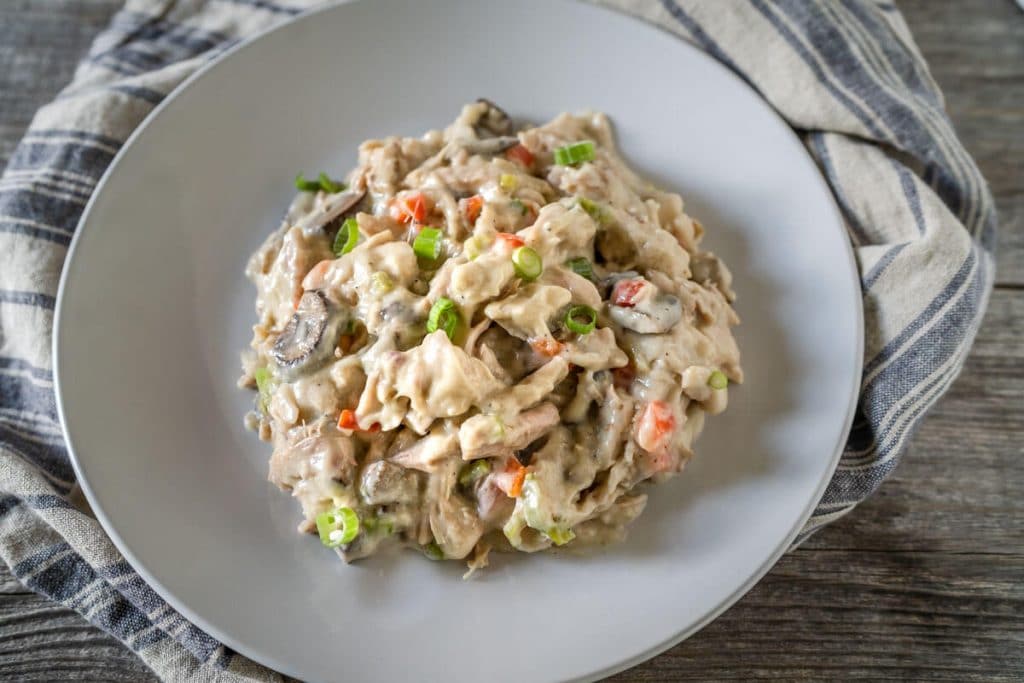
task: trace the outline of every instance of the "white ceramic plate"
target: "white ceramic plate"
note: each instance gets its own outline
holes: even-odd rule
[[[170,603],[208,632],[257,661],[308,680],[533,681],[599,677],[647,658],[699,629],[750,589],[788,546],[824,490],[848,431],[860,373],[861,327],[859,288],[845,234],[827,188],[795,136],[751,90],[722,66],[669,34],[613,12],[562,0],[441,0],[421,3],[378,0],[334,7],[303,17],[235,50],[179,90],[132,138],[102,182],[78,230],[60,290],[55,339],[59,407],[80,480],[96,513],[121,551]],[[348,171],[360,140],[391,134],[414,134],[449,123],[464,102],[486,95],[518,116],[541,122],[561,111],[593,108],[610,113],[626,158],[664,186],[678,190],[709,230],[708,243],[736,273],[741,347],[748,378],[725,415],[712,419],[684,476],[656,490],[627,543],[588,558],[538,556],[497,559],[496,567],[465,583],[457,563],[430,563],[409,552],[344,566],[313,537],[293,533],[300,516],[294,501],[265,482],[269,448],[241,427],[252,396],[235,389],[238,360],[253,321],[253,290],[242,274],[245,259],[277,223],[291,196],[296,171]]]

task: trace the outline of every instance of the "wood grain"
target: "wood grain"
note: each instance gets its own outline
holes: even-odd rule
[[[60,89],[70,81],[77,62],[83,57],[96,34],[108,24],[115,11],[125,3],[121,0],[0,0],[0,122],[0,168],[5,167],[9,157],[36,110],[55,96]]]
[[[93,627],[76,613],[53,604],[33,594],[4,594],[0,600],[0,678],[7,681],[38,681],[71,680],[140,682],[156,680],[151,671],[130,651],[112,637]]]
[[[612,679],[616,681],[799,680],[853,680],[1024,681],[1024,385],[1024,15],[1011,0],[899,0],[900,7],[945,94],[950,116],[989,182],[1001,213],[997,283],[986,319],[960,378],[927,418],[894,476],[868,501],[788,555],[738,604],[692,639]],[[6,159],[32,112],[69,78],[76,58],[118,5],[120,0],[8,0],[0,3],[0,166]],[[151,680],[152,676],[130,652],[71,612],[27,592],[0,567],[0,680]]]

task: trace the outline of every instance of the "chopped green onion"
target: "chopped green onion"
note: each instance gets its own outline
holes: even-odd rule
[[[493,415],[495,441],[500,441],[504,439],[506,435],[506,430],[504,421],[500,415]]]
[[[515,249],[512,254],[512,260],[516,275],[524,280],[533,280],[540,276],[543,266],[541,258],[535,250],[527,246],[523,246]]]
[[[554,160],[557,165],[574,165],[595,159],[594,143],[591,141],[581,141],[557,148],[554,152]]]
[[[521,548],[522,544],[522,533],[527,525],[523,514],[514,511],[502,529],[503,533],[513,547],[517,548]]]
[[[514,199],[510,201],[510,206],[511,206],[519,211],[521,215],[527,215],[528,210],[524,203],[518,199]]]
[[[478,257],[490,246],[490,242],[482,235],[473,235],[463,243],[463,248],[464,252],[469,260],[474,260]]]
[[[335,510],[321,513],[316,518],[316,526],[323,545],[334,548],[352,542],[358,534],[360,528],[359,517],[353,509],[348,507],[340,507]]]
[[[583,257],[567,260],[565,265],[577,274],[589,280],[594,281],[594,274],[592,265],[590,261]]]
[[[310,181],[305,178],[303,173],[300,172],[296,177],[295,182],[295,186],[298,190],[308,192],[317,192],[320,188],[320,182],[317,180]]]
[[[584,305],[575,305],[570,307],[565,317],[565,323],[568,329],[573,332],[580,335],[585,335],[590,333],[595,329],[598,315],[596,311],[588,306]]]
[[[517,189],[518,185],[518,177],[513,174],[501,174],[499,181],[499,186],[505,191],[510,193]]]
[[[516,509],[503,530],[506,536],[516,548],[521,541],[522,523],[544,534],[557,546],[565,545],[576,537],[572,529],[563,526],[564,520],[557,515],[552,514],[550,502],[534,474],[530,473],[526,475],[522,488],[520,499],[522,506],[522,522],[512,523],[521,507],[517,504]]]
[[[332,180],[325,172],[321,172],[318,177],[319,186],[325,193],[337,193],[343,191],[347,186],[343,183],[339,183]]]
[[[463,467],[458,478],[458,483],[464,487],[470,486],[490,472],[491,468],[490,462],[485,459],[479,459]]]
[[[298,190],[306,192],[315,192],[319,190],[329,193],[335,193],[340,192],[346,189],[346,185],[332,180],[325,172],[321,172],[316,180],[307,180],[301,171],[295,179],[295,185]]]
[[[349,218],[344,221],[337,234],[333,246],[333,252],[339,257],[352,251],[358,242],[359,236],[359,231],[358,224],[355,218]]]
[[[439,297],[433,305],[428,315],[427,328],[428,333],[433,333],[439,329],[443,330],[450,339],[453,339],[459,316],[454,302],[450,299],[446,297]]]
[[[561,546],[567,544],[575,538],[575,534],[571,528],[566,528],[552,527],[544,532],[547,537],[557,546]]]
[[[363,521],[363,526],[368,533],[375,534],[378,532],[382,535],[386,536],[394,533],[394,521],[388,516],[381,516],[370,517]]]
[[[585,197],[581,197],[577,199],[579,205],[597,224],[602,224],[606,222],[608,218],[608,214],[604,206]]]
[[[442,244],[442,234],[439,229],[430,227],[423,227],[414,240],[413,245],[413,249],[417,256],[428,261],[434,261],[440,256]]]
[[[262,411],[266,412],[275,384],[272,372],[268,367],[262,367],[257,369],[253,372],[253,376],[256,382],[259,394],[259,404]]]
[[[423,547],[423,552],[430,560],[443,560],[445,557],[444,553],[436,541],[432,541]]]
[[[383,271],[377,271],[372,274],[370,278],[371,282],[371,288],[374,294],[379,295],[385,294],[391,291],[394,287],[394,281],[388,273]]]
[[[718,370],[716,370],[710,374],[708,381],[708,385],[717,390],[725,389],[728,385],[728,379],[725,374]]]

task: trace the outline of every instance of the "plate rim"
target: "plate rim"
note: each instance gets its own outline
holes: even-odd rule
[[[298,672],[288,663],[250,647],[201,617],[185,602],[160,583],[124,541],[98,501],[77,455],[65,415],[61,375],[61,327],[70,267],[98,199],[124,159],[151,124],[159,118],[167,107],[209,72],[270,34],[287,29],[343,6],[372,0],[329,0],[323,5],[306,10],[240,41],[199,68],[169,92],[130,133],[98,181],[78,221],[61,269],[53,319],[51,347],[55,401],[62,433],[76,479],[102,529],[127,562],[167,604],[196,626],[223,644],[252,661],[289,676],[297,677]],[[765,577],[789,549],[815,510],[836,471],[851,429],[860,393],[865,339],[863,299],[856,257],[833,191],[799,137],[778,111],[743,77],[685,38],[643,16],[632,14],[621,8],[604,4],[601,0],[558,0],[562,2],[588,6],[596,11],[615,14],[622,20],[636,21],[671,37],[685,49],[712,64],[722,75],[753,94],[777,125],[802,151],[802,160],[813,169],[814,182],[825,195],[837,229],[841,231],[848,275],[853,278],[855,296],[852,305],[856,333],[853,384],[849,387],[846,414],[828,466],[811,499],[782,541],[742,584],[699,619],[666,639],[616,663],[595,671],[584,672],[570,680],[586,682],[596,681],[626,670],[658,655],[696,634],[734,605]]]

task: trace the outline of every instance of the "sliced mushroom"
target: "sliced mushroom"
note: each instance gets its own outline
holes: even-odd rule
[[[668,332],[682,318],[683,312],[680,300],[676,296],[660,293],[652,298],[638,302],[636,306],[631,307],[608,305],[608,315],[614,322],[623,327],[644,334],[658,334]]]
[[[440,159],[451,161],[463,150],[472,155],[491,156],[496,155],[518,144],[518,138],[513,136],[503,136],[501,137],[488,137],[480,139],[468,138],[461,138],[453,140],[447,144],[440,154]]]
[[[636,279],[642,277],[638,271],[629,270],[610,274],[599,281],[599,288],[602,298],[607,299],[617,283],[623,280]]]
[[[486,156],[498,154],[520,143],[516,136],[501,136],[499,137],[492,137],[474,140],[462,140],[452,143],[473,154]]]
[[[612,300],[607,304],[608,316],[621,327],[645,334],[655,334],[668,332],[682,317],[683,313],[681,301],[675,296],[663,293],[657,286],[633,271],[612,274],[601,282],[605,292],[604,296],[614,298],[617,284],[623,280],[637,280],[638,291],[632,293],[630,305],[617,305]]]
[[[365,196],[365,190],[350,190],[340,193],[328,195],[314,213],[308,215],[295,224],[307,234],[321,230],[338,218],[355,207]]]
[[[361,476],[360,483],[360,493],[366,503],[370,505],[385,505],[395,503],[413,503],[418,497],[418,487],[417,476],[414,472],[384,460],[380,460],[366,466]]]
[[[271,350],[271,354],[286,378],[295,376],[316,370],[331,357],[339,338],[342,324],[347,320],[343,312],[329,304],[322,293],[318,291],[310,291],[303,294],[296,310],[288,324],[278,337]]]
[[[512,120],[506,112],[491,101],[485,98],[479,98],[477,102],[485,105],[478,120],[474,124],[474,128],[480,137],[489,136],[500,136],[507,135],[512,132],[513,128]]]

